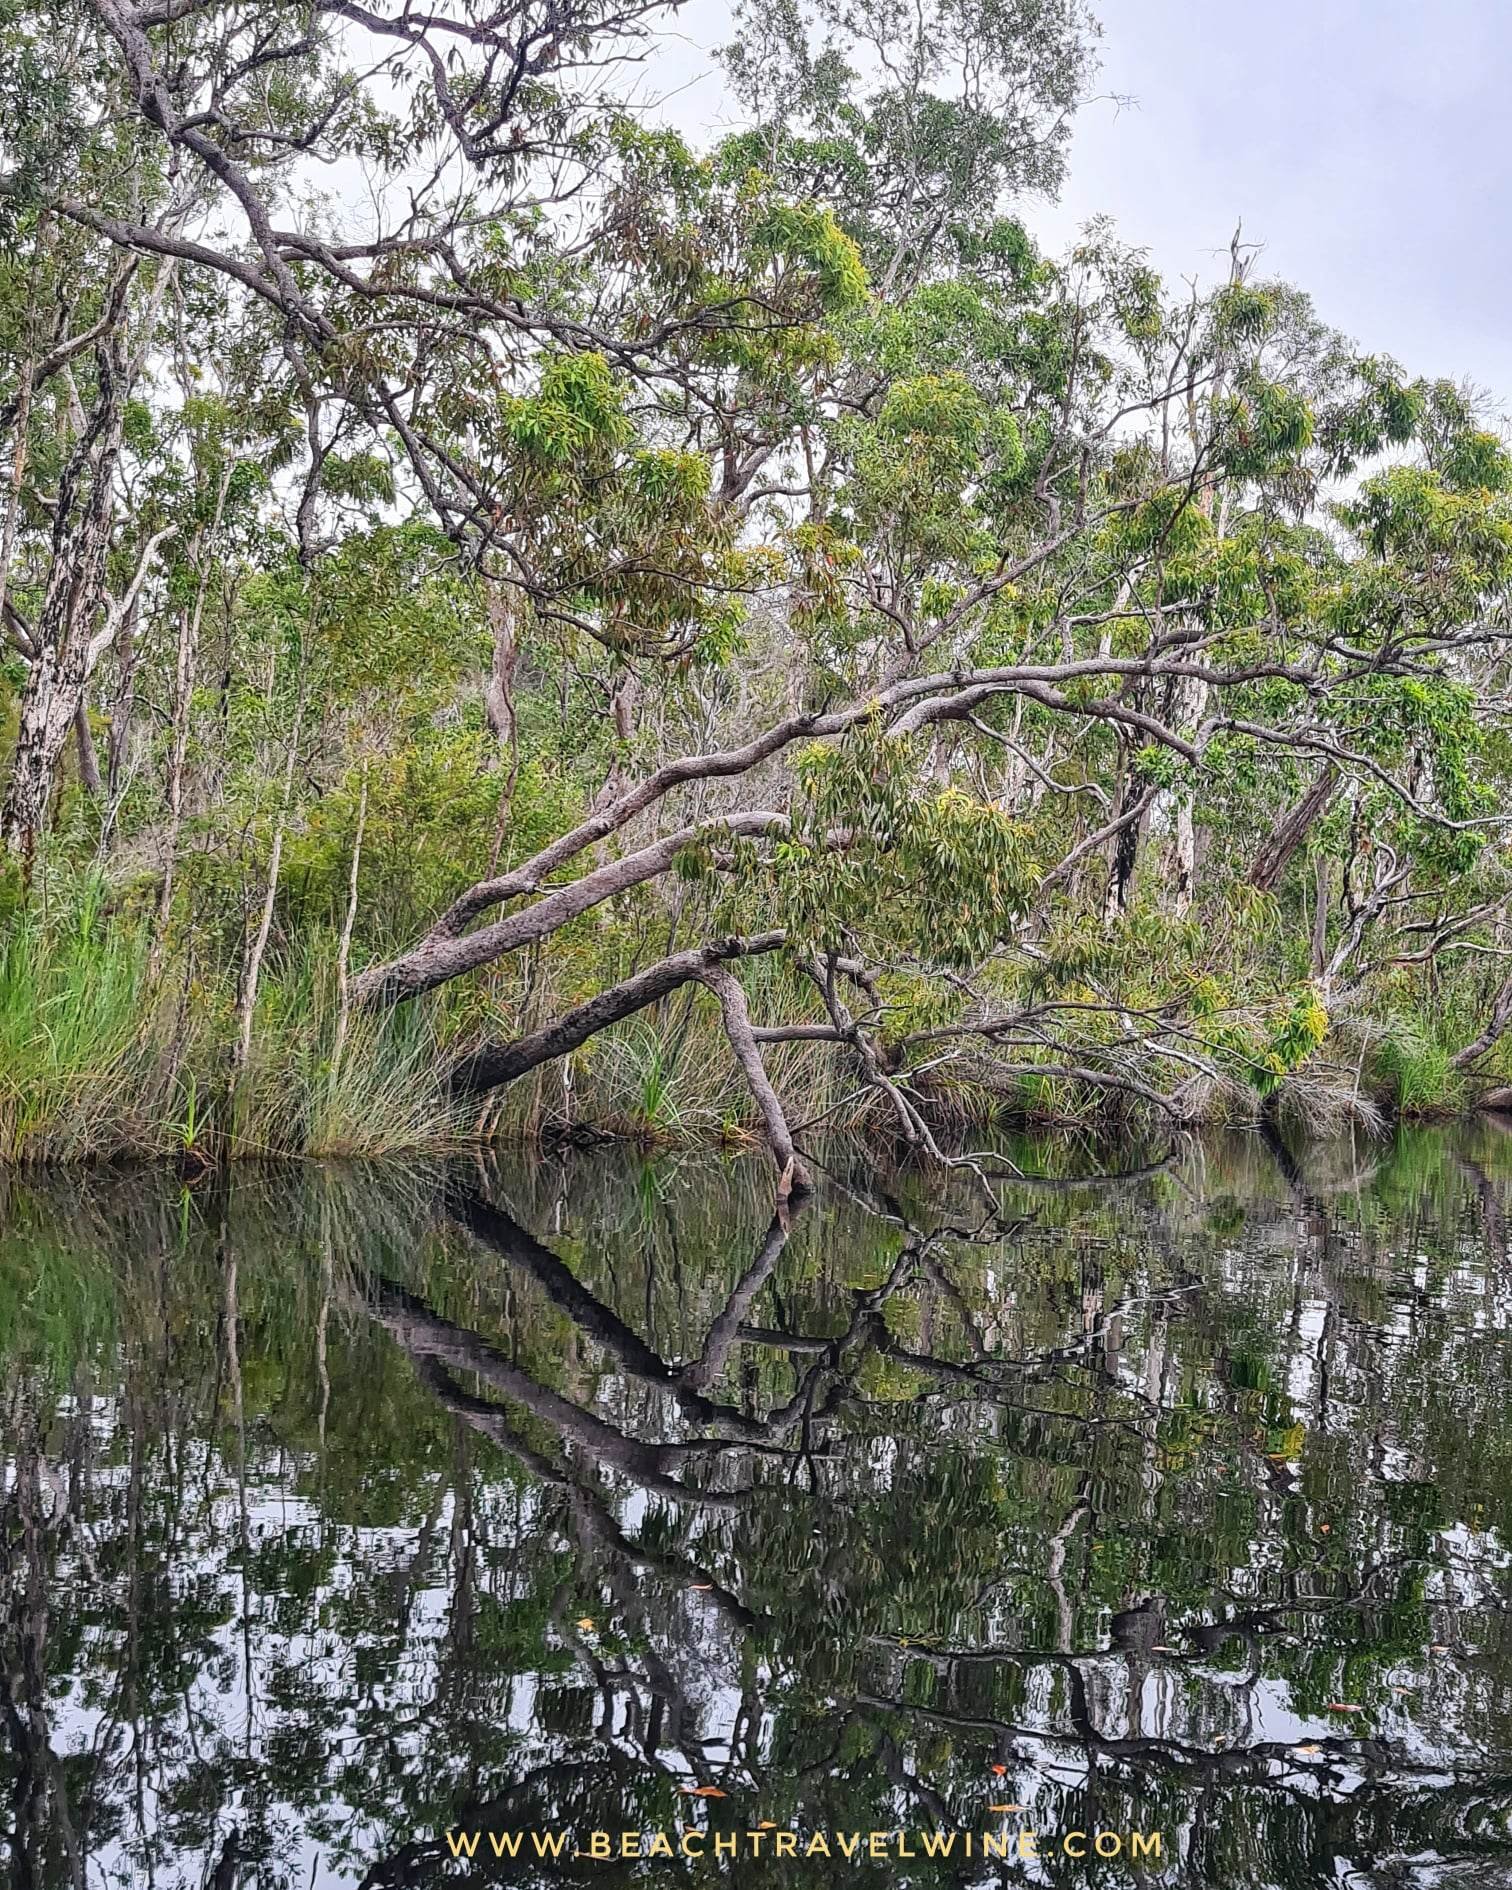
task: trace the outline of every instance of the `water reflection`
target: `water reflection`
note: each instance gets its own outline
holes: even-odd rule
[[[1492,1127],[1292,1154],[1253,1138],[1189,1145],[1112,1185],[1072,1186],[1066,1148],[1009,1151],[1040,1176],[994,1191],[885,1176],[843,1153],[806,1211],[773,1219],[762,1165],[600,1157],[467,1173],[240,1178],[220,1194],[140,1175],[60,1188],[7,1184],[0,1269],[0,1825],[17,1885],[408,1886],[471,1877],[526,1883],[1425,1885],[1512,1885],[1511,1273],[1505,1222],[1512,1140]],[[656,1830],[723,1832],[1017,1831],[1162,1832],[1160,1860],[774,1857],[454,1864],[446,1829]]]

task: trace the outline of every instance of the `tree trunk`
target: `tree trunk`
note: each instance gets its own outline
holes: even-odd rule
[[[12,774],[0,812],[0,849],[21,860],[25,876],[29,878],[63,750],[76,725],[84,679],[75,637],[74,649],[39,642],[38,655],[29,668],[22,695],[18,731],[12,762]],[[43,636],[56,635],[56,625],[44,618],[38,629]]]
[[[103,797],[103,786],[89,717],[87,698],[82,694],[74,718],[74,727],[80,783],[89,798],[97,802]]]
[[[1173,812],[1170,860],[1172,909],[1178,918],[1187,917],[1194,899],[1197,870],[1197,834],[1193,791],[1178,786],[1172,793]],[[1170,714],[1171,723],[1190,739],[1200,727],[1208,705],[1209,685],[1199,680],[1184,678],[1174,684]]]
[[[490,875],[496,872],[502,851],[518,774],[518,727],[514,696],[514,679],[520,653],[515,626],[515,600],[504,585],[490,582],[486,587],[486,601],[493,637],[491,668],[485,692],[485,709],[489,725],[506,757],[504,777],[500,792],[489,866]]]
[[[246,1067],[250,1059],[253,1024],[261,968],[269,936],[277,892],[303,714],[304,698],[302,692],[295,713],[285,768],[279,813],[271,850],[259,926],[245,959],[239,987],[237,1005],[238,1031],[233,1067],[239,1072]]]
[[[154,973],[160,963],[166,940],[176,875],[176,855],[182,820],[183,786],[194,675],[195,642],[192,628],[195,618],[181,608],[176,656],[171,741],[166,784],[169,821],[163,845],[163,865],[151,954]]]
[[[1331,865],[1326,855],[1320,853],[1314,861],[1314,903],[1312,937],[1312,974],[1315,979],[1322,979],[1327,963],[1327,934],[1330,899]]]
[[[1177,799],[1173,853],[1173,909],[1178,919],[1187,916],[1193,899],[1196,873],[1196,831],[1192,798],[1182,792]]]
[[[654,1003],[728,959],[775,950],[783,941],[783,933],[773,932],[746,939],[732,938],[673,954],[577,1006],[532,1033],[504,1044],[486,1043],[459,1062],[451,1074],[451,1089],[460,1096],[475,1096],[515,1080],[543,1064],[567,1054],[610,1025]]]
[[[115,641],[117,685],[110,712],[110,733],[107,746],[106,789],[109,801],[115,808],[122,795],[134,715],[137,659],[136,631],[138,611],[134,603],[122,614]]]
[[[21,365],[13,422],[14,442],[3,524],[0,528],[0,632],[3,628],[11,560],[20,512],[20,498],[25,470],[34,363],[29,356]]]
[[[23,689],[11,777],[0,811],[0,849],[20,859],[29,878],[62,752],[75,723],[89,677],[100,653],[95,628],[105,603],[104,575],[113,503],[113,480],[121,442],[126,393],[123,347],[118,329],[98,347],[99,395],[60,479],[49,568],[42,605],[32,634],[34,650]]]
[[[811,1185],[808,1172],[796,1153],[782,1104],[772,1085],[752,1029],[743,988],[733,974],[721,965],[704,971],[701,979],[718,997],[727,1036],[763,1118],[768,1143],[779,1172],[778,1201],[785,1201],[791,1193],[807,1192]]]
[[[368,768],[364,762],[358,813],[350,865],[347,906],[339,943],[337,963],[338,995],[338,1013],[332,1057],[332,1074],[339,1070],[350,1022],[351,998],[349,974],[350,952],[358,907],[360,861],[367,812],[368,792]]]
[[[1110,922],[1128,909],[1137,863],[1140,833],[1143,819],[1129,823],[1121,828],[1116,837],[1105,906],[1105,919]]]
[[[282,810],[275,830],[268,868],[259,926],[247,953],[239,985],[237,1005],[238,1030],[233,1067],[239,1071],[245,1069],[250,1060],[254,1016],[262,963],[268,941],[280,874],[281,858],[285,834],[285,818]]]
[[[1250,883],[1259,890],[1271,891],[1318,818],[1332,805],[1342,788],[1342,778],[1337,767],[1330,761],[1321,771],[1300,801],[1276,823],[1257,855],[1249,874]]]

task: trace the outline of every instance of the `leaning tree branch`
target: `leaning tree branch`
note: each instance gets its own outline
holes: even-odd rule
[[[551,933],[569,918],[668,869],[677,853],[707,832],[756,834],[784,824],[786,817],[773,811],[730,814],[687,828],[551,893],[523,912],[472,933],[465,929],[485,912],[509,899],[540,892],[550,874],[621,829],[682,785],[743,776],[801,740],[832,739],[879,715],[898,738],[938,720],[966,719],[983,701],[1000,694],[1022,694],[1060,712],[1132,726],[1196,764],[1200,751],[1169,726],[1108,696],[1080,702],[1054,684],[1094,678],[1191,677],[1219,686],[1300,675],[1291,665],[1268,662],[1225,671],[1184,660],[1126,658],[1109,655],[1049,664],[1025,664],[979,669],[962,668],[906,680],[835,710],[791,716],[735,748],[679,757],[657,769],[508,874],[479,881],[462,894],[413,948],[386,964],[370,968],[354,985],[356,1002],[373,1007],[401,1002]]]
[[[731,959],[767,953],[783,945],[786,934],[778,930],[746,938],[730,937],[668,956],[629,978],[602,991],[534,1032],[507,1043],[484,1043],[456,1065],[451,1074],[452,1091],[459,1096],[474,1096],[510,1083],[536,1067],[567,1054],[610,1025],[641,1010]]]
[[[790,1194],[806,1192],[812,1183],[795,1150],[783,1106],[771,1082],[751,1026],[746,999],[739,981],[721,964],[710,966],[700,977],[719,999],[725,1031],[754,1099],[762,1115],[768,1142],[779,1171],[778,1200],[785,1200]]]
[[[786,815],[768,810],[722,815],[684,828],[549,892],[524,910],[459,937],[443,923],[434,928],[413,949],[389,963],[370,968],[354,984],[355,1001],[366,1006],[392,1004],[417,995],[557,932],[573,919],[614,896],[669,871],[680,853],[708,836],[755,836],[788,827]]]

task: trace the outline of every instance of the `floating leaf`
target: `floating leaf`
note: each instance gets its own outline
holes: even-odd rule
[[[686,1786],[681,1788],[684,1794],[704,1798],[723,1798],[728,1795],[720,1788],[713,1786]]]
[[[579,1630],[586,1632],[594,1631],[596,1625],[594,1619],[590,1617],[584,1617],[578,1620],[576,1624]]]
[[[1326,1710],[1337,1713],[1356,1714],[1361,1713],[1365,1710],[1361,1705],[1338,1702],[1330,1702]]]

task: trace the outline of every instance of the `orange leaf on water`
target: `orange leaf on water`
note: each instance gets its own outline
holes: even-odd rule
[[[1019,1804],[991,1804],[987,1808],[990,1813],[1022,1813],[1026,1808]]]
[[[696,1787],[683,1787],[682,1790],[685,1795],[697,1796],[703,1798],[723,1798],[728,1795],[718,1787],[710,1786],[700,1786]]]
[[[1008,1769],[1005,1764],[997,1763],[993,1763],[990,1768],[994,1775],[1000,1778],[1006,1775]]]
[[[1333,1712],[1354,1714],[1363,1712],[1365,1710],[1361,1705],[1338,1702],[1332,1702],[1327,1705],[1327,1710]]]

